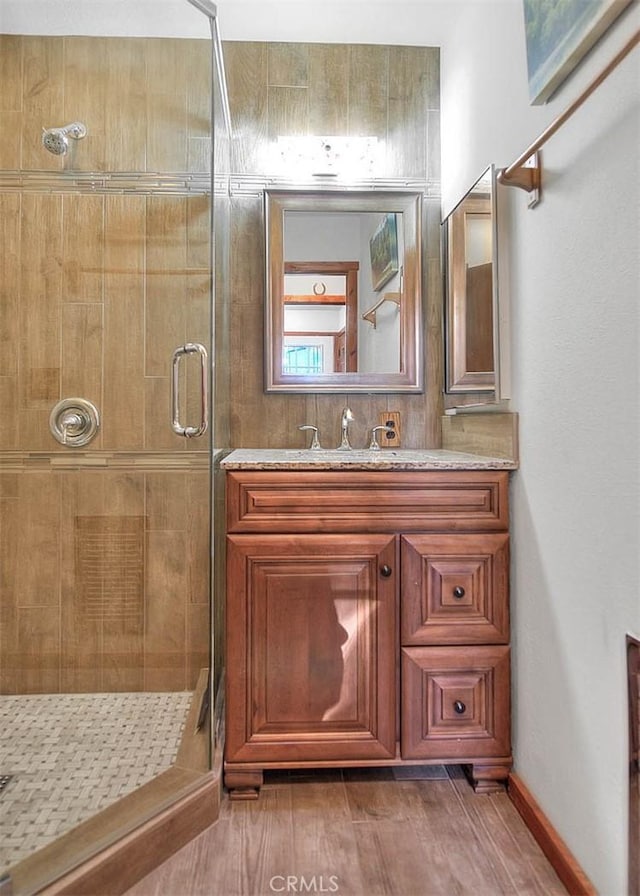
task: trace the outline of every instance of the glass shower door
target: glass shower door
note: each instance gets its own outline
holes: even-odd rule
[[[28,863],[30,855],[99,811],[174,771],[176,763],[208,762],[208,717],[196,750],[189,741],[205,716],[211,655],[211,507],[210,363],[212,346],[212,50],[209,20],[184,0],[161,7],[168,20],[164,37],[157,22],[125,21],[99,21],[86,10],[94,34],[36,34],[26,18],[0,40],[1,76],[0,123],[11,138],[0,147],[0,658],[1,755],[7,781],[0,806],[0,871]],[[76,120],[87,135],[63,133]]]

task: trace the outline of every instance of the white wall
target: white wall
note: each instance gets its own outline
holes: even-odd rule
[[[364,0],[217,0],[222,40],[290,41],[396,44],[441,46],[463,0]],[[206,37],[208,33],[203,27],[204,16],[188,4],[187,0],[0,0],[0,32],[54,34],[91,34]]]
[[[521,469],[514,477],[512,492],[513,545],[512,590],[514,658],[514,748],[517,770],[602,896],[624,896],[627,892],[627,749],[625,633],[640,633],[639,437],[640,229],[639,151],[640,47],[636,49],[543,149],[543,203],[528,211],[524,191],[503,187],[509,239],[499,249],[508,262],[512,325],[513,409],[520,413]],[[638,3],[619,22],[547,106],[529,106],[521,4],[514,0],[473,1],[442,55],[443,204],[449,209],[489,162],[507,167],[605,65],[640,24]]]
[[[462,0],[362,0],[218,0],[218,8],[225,40],[250,40],[361,43],[440,46]]]
[[[207,17],[185,0],[0,0],[0,33],[68,35],[72,34],[126,36],[176,36],[194,38],[209,38],[210,32]]]

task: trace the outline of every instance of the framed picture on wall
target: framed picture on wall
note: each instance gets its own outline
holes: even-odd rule
[[[531,104],[541,104],[547,101],[619,15],[630,4],[632,0],[523,0],[526,40],[529,90]]]
[[[398,248],[396,215],[392,213],[384,215],[370,240],[370,253],[373,289],[378,292],[399,269],[398,258]]]

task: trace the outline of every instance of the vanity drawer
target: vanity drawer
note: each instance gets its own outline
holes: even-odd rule
[[[461,533],[453,534],[406,535],[401,538],[401,641],[402,645],[459,644],[506,644],[509,640],[508,582],[509,578],[509,538],[507,533]]]
[[[402,663],[401,754],[404,759],[431,759],[444,757],[469,759],[510,755],[509,707],[510,669],[509,647],[504,646],[480,646],[463,648],[435,647],[402,648]]]
[[[227,472],[227,528],[232,533],[406,532],[456,530],[484,531],[508,529],[508,473],[504,471],[488,471],[427,472],[311,472]]]

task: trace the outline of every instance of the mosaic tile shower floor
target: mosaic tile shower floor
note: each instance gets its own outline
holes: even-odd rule
[[[147,782],[173,765],[192,698],[192,692],[174,693],[136,693],[0,696],[0,774],[13,776],[0,795],[0,872],[41,848],[76,825]]]

